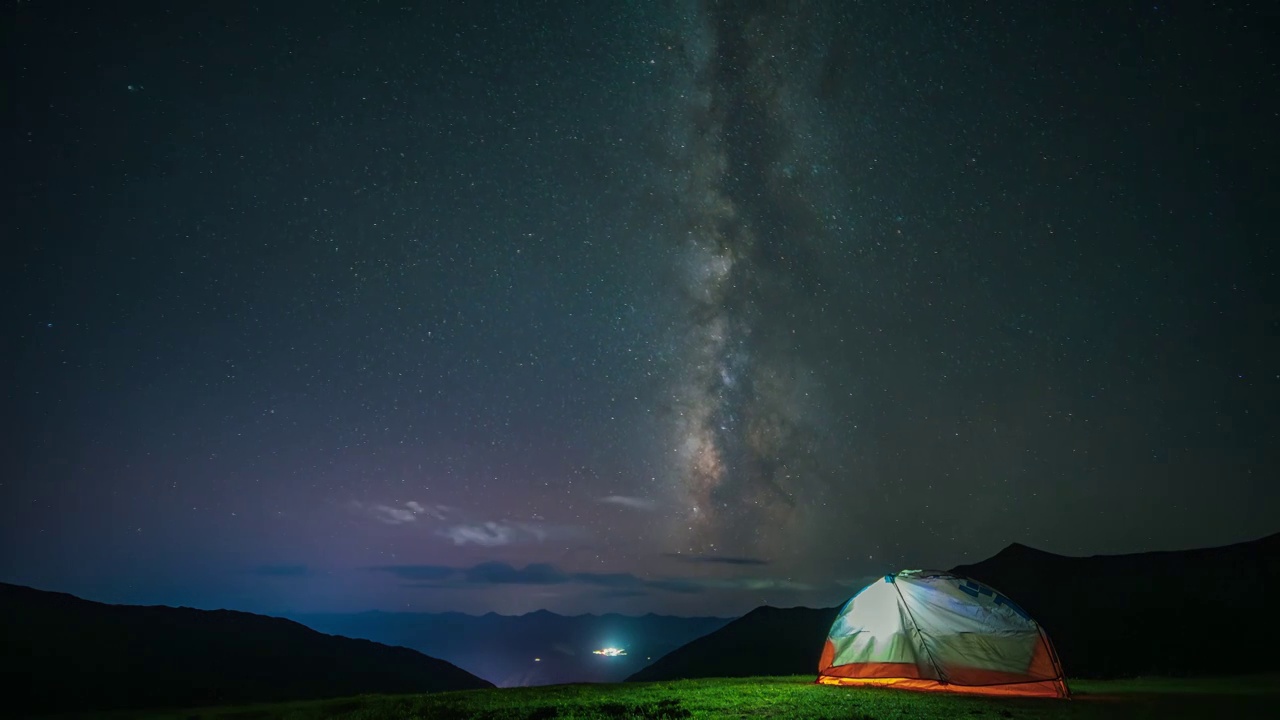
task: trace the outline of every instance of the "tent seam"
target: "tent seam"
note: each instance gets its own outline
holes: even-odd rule
[[[895,581],[892,583],[902,603],[903,608],[906,609],[909,618],[917,635],[920,639],[920,644],[934,669],[940,683],[948,685],[952,683],[945,677],[924,640],[924,634],[920,627],[903,595],[895,577]]]

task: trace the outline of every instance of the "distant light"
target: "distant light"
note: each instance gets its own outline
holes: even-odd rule
[[[622,656],[627,654],[626,650],[622,648],[608,647],[591,651],[595,654],[610,657]]]
[[[541,662],[541,658],[539,657],[535,657],[534,660],[534,662]]]

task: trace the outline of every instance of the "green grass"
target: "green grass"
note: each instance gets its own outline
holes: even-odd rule
[[[1280,704],[1280,675],[1190,680],[1159,678],[1118,681],[1078,681],[1071,683],[1074,700],[1002,699],[924,693],[876,688],[843,688],[814,685],[812,676],[698,680],[633,684],[577,685],[458,692],[429,695],[369,696],[322,701],[162,712],[141,715],[156,720],[378,720],[418,718],[426,720],[614,720],[618,719],[675,720],[686,718],[798,718],[861,720],[875,719],[936,718],[942,720],[1024,718],[1193,718],[1197,719],[1275,717]],[[138,712],[105,717],[139,717]]]

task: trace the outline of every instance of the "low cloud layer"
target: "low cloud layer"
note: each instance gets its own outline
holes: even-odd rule
[[[251,574],[267,577],[303,577],[310,574],[310,570],[308,566],[299,564],[297,565],[262,565],[254,567],[250,570]]]
[[[665,553],[664,557],[675,559],[685,562],[703,564],[720,564],[738,566],[760,566],[769,565],[768,561],[760,558],[710,555],[702,555],[675,553]]]
[[[710,590],[769,590],[802,591],[813,590],[811,586],[785,579],[771,578],[669,578],[645,579],[630,573],[566,572],[549,563],[534,563],[520,568],[501,562],[487,562],[468,567],[455,567],[432,565],[388,565],[371,567],[373,571],[390,574],[415,587],[447,588],[506,585],[553,585],[576,584],[605,589],[612,596],[635,596],[652,590],[686,594],[698,593]]]

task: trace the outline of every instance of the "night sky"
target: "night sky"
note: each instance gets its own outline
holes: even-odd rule
[[[604,1],[282,3],[21,3],[6,13],[3,403],[0,579],[110,602],[181,604],[277,613],[376,609],[736,614],[760,604],[833,606],[880,572],[979,561],[1014,541],[1062,554],[1118,553],[1236,543],[1280,530],[1280,289],[1275,214],[1280,205],[1280,74],[1272,3]]]

